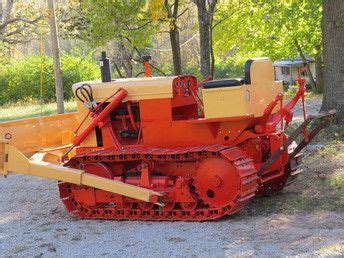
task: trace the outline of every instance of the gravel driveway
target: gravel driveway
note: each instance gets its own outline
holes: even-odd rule
[[[321,108],[322,100],[318,98],[315,98],[311,99],[306,99],[305,103],[306,111],[308,115],[314,115],[318,114]],[[303,114],[301,101],[300,100],[293,110],[294,115],[293,118],[293,123],[302,123],[304,118],[303,119]],[[287,100],[284,102],[288,102]]]
[[[241,213],[219,221],[198,223],[170,222],[145,222],[86,220],[80,220],[65,212],[64,208],[58,197],[57,187],[55,182],[33,177],[18,175],[11,175],[6,179],[0,178],[0,256],[8,257],[45,256],[43,257],[80,256],[87,257],[96,256],[121,257],[125,256],[134,257],[170,256],[174,257],[189,256],[213,257],[234,256],[282,256],[305,255],[309,256],[318,255],[344,255],[344,217],[342,213],[326,211],[318,211],[313,213],[301,212],[289,216],[278,212],[248,216]],[[262,209],[259,202],[255,202],[246,208],[254,211],[258,208]],[[316,104],[320,108],[319,102],[308,102],[314,109]],[[301,109],[298,108],[295,115],[301,119]],[[279,202],[271,202],[278,207]]]
[[[262,216],[243,216],[239,214],[216,222],[191,223],[177,222],[145,222],[86,220],[79,220],[66,213],[59,199],[55,183],[43,179],[19,175],[13,175],[6,179],[0,179],[1,198],[0,203],[0,248],[2,256],[72,256],[127,256],[131,257],[156,256],[189,256],[218,257],[236,255],[272,256],[303,255],[312,255],[321,254],[328,249],[327,254],[339,254],[338,250],[331,250],[331,246],[335,245],[344,244],[344,215],[332,212],[319,212],[315,214],[284,215],[274,214],[266,217]]]

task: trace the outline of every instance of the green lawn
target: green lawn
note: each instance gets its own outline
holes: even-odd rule
[[[20,102],[22,103],[3,105],[5,106],[0,106],[0,121],[7,121],[11,120],[28,118],[40,116],[44,116],[54,114],[56,114],[56,103],[45,103],[41,104],[36,102],[28,103]],[[76,111],[76,105],[74,100],[65,102],[65,112],[71,112]]]

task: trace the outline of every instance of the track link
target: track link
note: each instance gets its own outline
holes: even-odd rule
[[[130,204],[129,206],[121,205],[118,206],[112,203],[103,206],[99,205],[92,207],[88,207],[77,201],[73,193],[73,184],[61,182],[59,184],[60,197],[68,211],[81,218],[98,219],[130,220],[173,221],[205,221],[218,219],[226,215],[232,214],[243,208],[248,201],[254,196],[257,190],[257,171],[251,158],[248,157],[246,153],[237,147],[231,147],[220,145],[215,145],[211,146],[204,146],[189,148],[161,149],[154,148],[143,148],[93,152],[88,154],[80,154],[71,159],[66,165],[70,167],[78,167],[82,164],[95,162],[116,163],[123,163],[135,161],[172,162],[198,162],[208,158],[220,158],[225,159],[232,163],[235,167],[239,176],[239,188],[235,198],[227,205],[220,207],[214,207],[204,202],[197,193],[194,188],[193,183],[195,172],[185,176],[190,183],[189,187],[190,193],[195,199],[195,205],[176,202],[163,208],[143,202],[138,201]]]

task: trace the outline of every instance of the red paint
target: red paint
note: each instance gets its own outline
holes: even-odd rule
[[[300,98],[304,98],[305,86],[301,80],[299,90],[294,97],[287,105],[283,106],[283,95],[277,95],[266,108],[262,117],[258,118],[251,116],[205,119],[203,115],[203,104],[196,93],[201,85],[194,76],[179,76],[172,83],[173,98],[142,100],[135,102],[121,103],[128,93],[124,90],[120,90],[103,110],[93,116],[93,122],[72,143],[79,145],[96,126],[101,127],[103,147],[78,147],[77,154],[65,165],[78,168],[83,164],[87,172],[163,193],[162,201],[167,205],[163,208],[154,205],[103,191],[66,184],[59,184],[61,197],[68,210],[83,218],[97,218],[151,220],[175,220],[198,221],[217,219],[227,214],[231,214],[241,209],[256,194],[265,194],[282,188],[285,184],[290,172],[287,167],[289,162],[287,149],[283,152],[259,178],[257,172],[271,155],[282,147],[287,137],[283,131],[285,122],[290,122],[292,115],[292,109]],[[280,110],[273,115],[273,110],[279,104]],[[282,131],[276,128],[280,122],[282,126]]]
[[[79,146],[94,129],[98,126],[103,127],[104,123],[110,114],[122,101],[127,95],[127,91],[123,89],[120,89],[114,96],[112,101],[108,104],[104,110],[103,110],[98,114],[94,114],[93,119],[93,120],[86,128],[82,133],[75,137],[73,141],[73,145],[75,146]],[[115,140],[115,136],[114,138],[114,143],[115,145],[113,147],[119,148],[119,143]],[[109,136],[109,137],[113,137],[113,135],[110,131]]]

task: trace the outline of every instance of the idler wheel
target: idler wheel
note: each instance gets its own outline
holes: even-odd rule
[[[230,161],[219,158],[210,158],[202,161],[200,164],[196,174],[194,183],[195,189],[201,199],[206,203],[214,207],[219,207],[226,206],[230,204],[234,201],[238,194],[240,190],[240,178],[237,169]]]
[[[164,205],[163,210],[168,211],[172,211],[174,209],[175,205],[175,203],[171,201],[169,202],[165,202],[165,207]]]
[[[96,192],[97,190],[95,188],[82,186],[73,185],[72,187],[72,191],[76,202],[80,203],[84,206],[90,208],[98,208],[103,207],[107,205],[106,203],[97,203],[96,198]],[[86,171],[88,173],[102,177],[106,178],[111,179],[113,178],[112,174],[110,170],[105,164],[99,163],[90,163],[88,164],[80,164],[79,168]]]
[[[196,209],[198,205],[198,201],[196,197],[194,196],[192,197],[193,201],[191,200],[187,202],[181,202],[180,205],[183,210],[187,211],[191,211]]]

